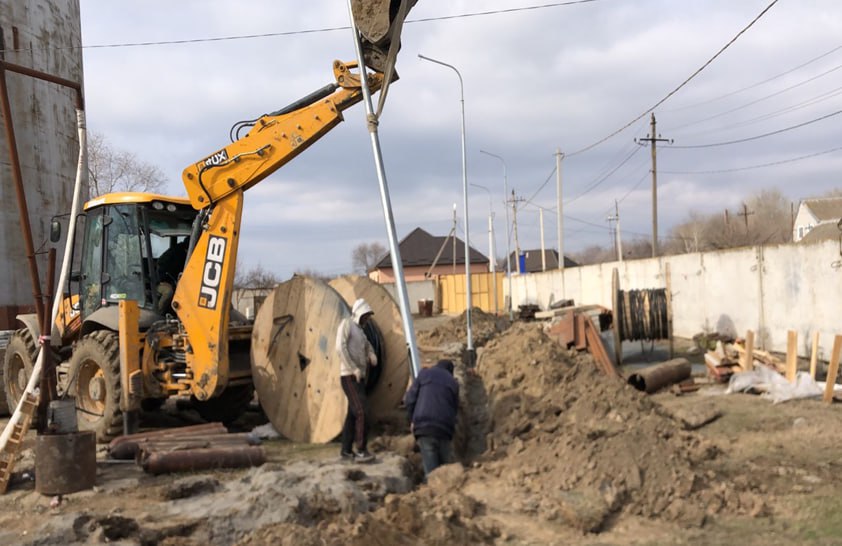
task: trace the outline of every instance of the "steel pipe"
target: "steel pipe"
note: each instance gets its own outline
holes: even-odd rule
[[[667,386],[679,383],[691,376],[691,366],[688,360],[684,358],[677,358],[662,363],[645,368],[631,375],[628,379],[628,383],[638,390],[651,394]]]
[[[157,475],[157,474],[224,468],[241,468],[262,465],[266,460],[265,450],[259,446],[240,446],[232,447],[178,451],[170,451],[142,452],[140,464],[145,472]]]

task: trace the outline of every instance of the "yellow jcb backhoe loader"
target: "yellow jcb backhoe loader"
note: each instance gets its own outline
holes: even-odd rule
[[[59,362],[59,390],[75,399],[80,430],[94,430],[102,443],[134,427],[124,421],[124,414],[136,417],[140,404],[153,406],[172,396],[191,397],[198,412],[207,420],[231,421],[242,413],[254,394],[249,357],[251,325],[231,309],[231,299],[243,209],[243,193],[305,150],[343,120],[342,112],[363,99],[357,62],[333,62],[334,82],[282,109],[233,126],[232,143],[185,168],[182,175],[188,198],[141,193],[111,193],[88,201],[79,217],[71,264],[80,264],[63,291],[64,304],[57,320],[58,336],[53,336],[53,348]],[[392,31],[415,1],[385,0],[353,0],[355,21],[361,34],[366,61],[375,71],[367,75],[372,93],[383,85],[383,61],[397,33]],[[4,387],[10,408],[19,401],[32,369],[39,329],[33,316],[18,316],[24,327],[13,335],[4,358]],[[181,276],[161,266],[181,249]],[[55,221],[52,229],[58,236],[62,227]],[[175,285],[174,294],[166,285],[169,277]]]

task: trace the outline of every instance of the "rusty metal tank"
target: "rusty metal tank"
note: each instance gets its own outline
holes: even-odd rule
[[[50,219],[55,215],[69,212],[78,158],[75,92],[58,85],[6,70],[5,74],[13,124],[35,249],[48,242]],[[46,73],[81,84],[83,70],[81,42],[80,3],[76,0],[57,2],[49,0],[0,0],[0,56],[5,62]],[[15,315],[20,312],[33,312],[33,295],[14,184],[4,117],[0,111],[0,258],[0,316],[0,330],[20,328],[15,322]],[[38,258],[38,269],[42,279],[46,278],[46,255]],[[64,245],[59,245],[59,264]]]

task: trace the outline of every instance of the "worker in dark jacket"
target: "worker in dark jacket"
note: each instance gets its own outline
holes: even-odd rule
[[[457,417],[459,394],[459,386],[453,375],[453,362],[449,360],[440,360],[434,367],[421,370],[405,397],[405,403],[413,432],[421,452],[425,476],[438,467],[451,461],[452,441]]]

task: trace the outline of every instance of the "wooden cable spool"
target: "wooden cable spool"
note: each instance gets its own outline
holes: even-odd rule
[[[335,348],[336,333],[341,320],[350,315],[350,307],[357,298],[363,298],[372,306],[375,342],[380,354],[380,364],[371,376],[379,376],[368,394],[370,415],[373,420],[397,408],[405,392],[409,379],[409,358],[398,307],[386,289],[366,277],[350,276],[334,279],[329,285],[317,279],[297,276],[277,286],[266,298],[255,319],[251,350],[253,379],[260,403],[275,429],[289,439],[300,442],[324,443],[333,440],[341,431],[347,412],[347,401],[340,384],[340,364]]]
[[[377,381],[368,390],[368,397],[371,414],[374,419],[398,407],[406,391],[410,376],[410,359],[399,308],[390,293],[380,284],[365,276],[349,275],[334,279],[328,284],[342,296],[349,307],[359,298],[365,299],[374,312],[371,322],[378,328],[381,342],[379,369],[372,373],[372,379],[377,372]]]
[[[325,443],[334,439],[341,431],[347,409],[347,402],[340,383],[340,364],[335,349],[336,332],[342,319],[350,315],[350,310],[340,295],[323,281],[295,275],[292,279],[279,285],[267,296],[256,317],[252,334],[251,359],[253,379],[260,403],[275,429],[289,439],[300,442]]]

